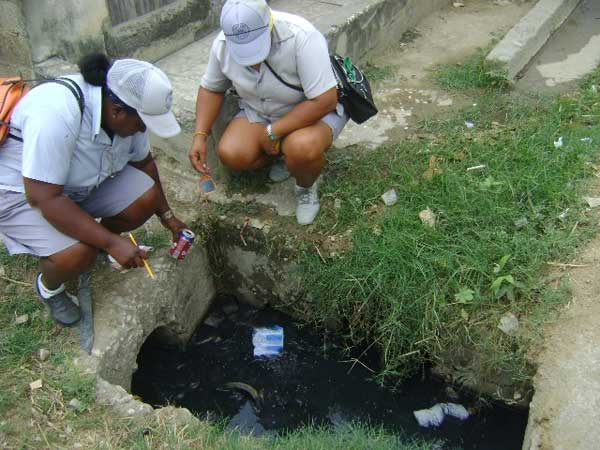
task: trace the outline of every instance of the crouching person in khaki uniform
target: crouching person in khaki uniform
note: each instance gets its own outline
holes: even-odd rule
[[[337,83],[330,62],[326,40],[322,34],[303,17],[271,10],[264,0],[228,0],[221,9],[221,32],[214,41],[198,95],[196,110],[196,130],[189,155],[192,165],[201,173],[209,171],[206,161],[207,146],[206,139],[219,113],[227,89],[233,87],[239,96],[239,112],[228,126],[218,145],[218,155],[224,166],[237,171],[254,170],[271,164],[270,177],[273,182],[283,181],[291,175],[296,179],[297,223],[305,225],[313,222],[320,209],[317,181],[325,164],[325,153],[343,129],[348,119],[337,97]]]
[[[80,319],[80,311],[73,298],[65,289],[65,282],[92,268],[99,250],[104,250],[125,268],[141,267],[147,254],[119,233],[137,228],[155,214],[176,239],[179,230],[186,227],[171,211],[163,191],[156,166],[150,151],[148,129],[162,137],[174,136],[181,130],[171,110],[172,88],[166,75],[151,64],[133,59],[116,60],[112,64],[105,55],[95,54],[84,58],[80,65],[80,73],[64,77],[64,83],[48,82],[34,88],[16,106],[11,118],[9,139],[0,147],[0,236],[10,254],[27,253],[40,257],[40,271],[34,283],[41,300],[50,308],[54,321],[67,326],[74,325]]]

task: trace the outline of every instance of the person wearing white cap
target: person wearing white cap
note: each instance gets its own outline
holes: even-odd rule
[[[0,147],[0,236],[10,254],[28,253],[40,257],[40,271],[34,283],[41,301],[50,308],[53,319],[66,326],[74,325],[80,319],[80,311],[72,295],[67,293],[64,283],[91,269],[100,250],[105,251],[125,268],[141,267],[147,254],[120,233],[139,227],[155,213],[176,240],[179,231],[187,226],[173,214],[165,197],[150,149],[148,130],[164,138],[179,134],[180,128],[171,110],[172,96],[171,83],[163,72],[149,63],[133,59],[116,60],[112,64],[104,54],[93,54],[82,59],[79,74],[62,77],[63,82],[46,82],[32,89],[16,106],[11,117],[9,138]]]
[[[220,20],[222,30],[213,43],[206,71],[201,81],[197,99],[195,132],[189,155],[191,163],[201,173],[209,171],[207,163],[207,138],[221,108],[226,90],[233,86],[239,98],[239,112],[227,127],[218,145],[217,152],[223,164],[233,170],[254,170],[272,163],[269,176],[274,181],[282,181],[291,175],[296,179],[297,215],[298,224],[309,224],[313,222],[320,208],[316,183],[325,165],[325,153],[342,130],[348,119],[337,97],[336,80],[331,67],[326,40],[322,34],[303,17],[271,10],[264,0],[228,0],[222,8]]]

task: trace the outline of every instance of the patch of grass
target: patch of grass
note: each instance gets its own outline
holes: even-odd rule
[[[260,193],[264,193],[268,192],[268,185],[271,183],[268,177],[269,167],[264,169],[250,172],[232,172],[230,181],[227,185],[227,192],[232,194],[241,192]]]
[[[394,74],[394,70],[393,66],[380,66],[374,65],[370,63],[366,63],[364,67],[360,67],[371,84],[377,83],[387,79],[392,78]]]
[[[487,61],[486,57],[489,52],[488,50],[482,50],[478,53],[470,57],[464,62],[455,64],[439,66],[435,72],[435,77],[442,87],[446,89],[464,90],[471,89],[488,89],[502,91],[509,89],[510,84],[507,78],[506,70],[498,63]]]
[[[527,332],[508,337],[496,327],[501,316],[510,311],[520,318],[522,329],[534,329],[534,324],[550,318],[555,308],[566,296],[545,285],[543,275],[548,261],[564,260],[574,253],[578,245],[594,233],[596,219],[587,212],[581,197],[598,156],[598,147],[580,139],[587,137],[600,143],[600,104],[589,88],[576,95],[552,100],[540,100],[533,104],[520,103],[500,93],[488,91],[477,98],[477,105],[450,120],[425,122],[422,132],[427,138],[403,142],[352,156],[333,154],[327,181],[322,187],[323,208],[316,232],[333,235],[352,229],[349,251],[324,261],[311,246],[305,246],[300,273],[313,301],[308,307],[317,321],[343,317],[350,340],[363,346],[373,344],[381,350],[384,367],[382,377],[403,377],[427,360],[456,356],[453,367],[473,367],[473,353],[487,356],[476,361],[479,371],[491,378],[506,377],[518,383],[530,375],[525,356],[531,339]],[[379,196],[391,188],[396,190],[399,202],[391,207],[384,207]],[[434,229],[423,225],[418,214],[429,207],[437,219]],[[453,348],[467,350],[462,358],[446,351]],[[563,135],[564,146],[556,149],[553,142]],[[471,130],[465,126],[465,119],[476,124]],[[332,208],[337,199],[340,209]],[[483,170],[468,170],[483,165]]]
[[[171,244],[171,238],[172,240],[171,232],[163,227],[159,229],[153,229],[151,230],[145,227],[142,227],[134,232],[136,240],[139,244],[153,247],[156,249],[167,247]]]

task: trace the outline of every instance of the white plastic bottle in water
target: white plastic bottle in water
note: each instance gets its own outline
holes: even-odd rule
[[[268,327],[255,328],[253,332],[253,338],[252,340],[254,348],[254,356],[273,356],[280,355],[283,350],[284,337],[283,328],[280,326],[274,326]]]

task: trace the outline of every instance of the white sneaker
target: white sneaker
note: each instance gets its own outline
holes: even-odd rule
[[[296,215],[298,224],[303,225],[308,225],[313,222],[319,211],[320,205],[317,188],[317,182],[315,181],[311,187],[307,188],[296,185],[295,190],[297,201],[297,206]]]
[[[290,173],[285,163],[285,159],[283,157],[279,157],[274,160],[269,172],[269,178],[274,182],[282,182],[290,177]]]

